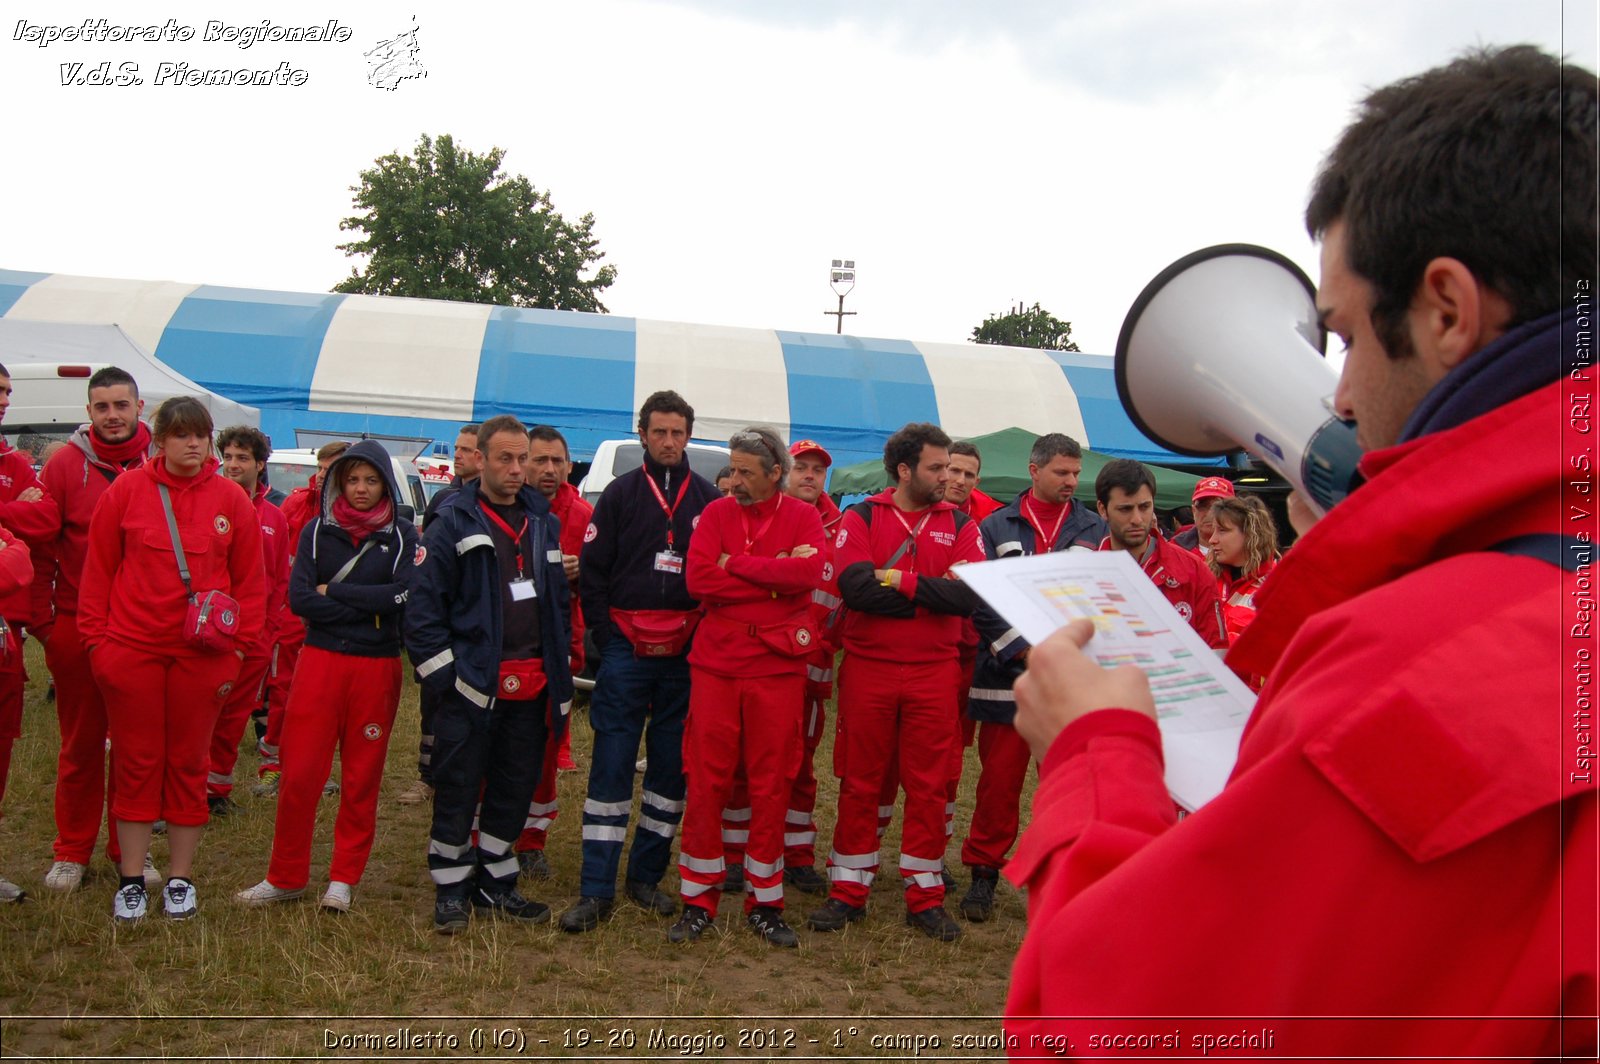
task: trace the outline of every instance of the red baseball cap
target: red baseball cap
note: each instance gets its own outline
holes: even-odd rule
[[[1197,502],[1206,498],[1223,498],[1234,497],[1235,493],[1234,485],[1225,478],[1217,477],[1206,477],[1197,483],[1192,496],[1192,502]]]
[[[794,442],[789,449],[790,457],[799,457],[800,455],[813,452],[820,455],[825,465],[831,467],[832,459],[828,451],[815,441],[808,439]]]

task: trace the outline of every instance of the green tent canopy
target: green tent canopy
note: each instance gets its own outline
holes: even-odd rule
[[[982,459],[981,490],[1003,502],[1009,502],[1030,486],[1029,455],[1038,434],[1019,428],[1010,428],[968,439],[978,448]],[[872,494],[887,488],[889,480],[880,458],[834,469],[828,491],[835,495]],[[1159,510],[1170,510],[1189,505],[1199,477],[1172,469],[1146,463],[1157,482],[1155,505]],[[1094,481],[1101,469],[1113,457],[1085,449],[1083,456],[1083,471],[1074,498],[1091,506],[1095,505]]]

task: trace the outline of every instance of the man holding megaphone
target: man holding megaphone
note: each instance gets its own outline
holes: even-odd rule
[[[1016,724],[1042,765],[1032,823],[1005,875],[1030,892],[1030,927],[1014,968],[1007,1029],[1019,1056],[1070,1037],[1076,1049],[1151,1048],[1178,1031],[1184,1046],[1228,1046],[1298,1056],[1592,1057],[1596,1051],[1598,814],[1590,686],[1595,455],[1586,413],[1594,385],[1592,316],[1596,267],[1596,77],[1527,46],[1484,50],[1372,93],[1322,166],[1305,218],[1322,249],[1317,313],[1347,350],[1333,405],[1364,449],[1355,488],[1302,536],[1261,594],[1257,619],[1230,653],[1230,664],[1268,675],[1228,785],[1215,800],[1178,823],[1163,784],[1162,744],[1148,682],[1136,668],[1103,670],[1079,649],[1094,635],[1091,623],[1075,622],[1036,647],[1016,688]]]

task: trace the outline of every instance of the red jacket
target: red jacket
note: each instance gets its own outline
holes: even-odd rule
[[[34,626],[43,637],[53,621],[52,600],[55,612],[77,613],[81,572],[87,550],[89,524],[97,504],[111,482],[126,470],[122,465],[102,461],[94,451],[89,426],[77,429],[68,443],[46,463],[40,475],[58,532],[48,544],[35,550],[35,576],[32,589]],[[144,462],[143,457],[130,462],[129,468],[136,468]]]
[[[29,456],[15,449],[0,435],[0,525],[33,548],[37,546],[46,549],[59,530],[59,521],[54,504],[35,472]],[[0,594],[0,615],[13,625],[32,627],[36,622],[47,625],[50,619],[48,608],[40,613],[30,584]],[[30,488],[39,488],[44,497],[35,501],[21,502],[17,497]]]
[[[1222,612],[1216,578],[1205,561],[1194,553],[1178,547],[1152,530],[1149,547],[1140,563],[1143,570],[1179,614],[1185,618],[1210,648],[1221,649],[1228,645],[1223,628]],[[1109,536],[1101,541],[1100,550],[1113,550]]]
[[[1244,735],[1232,778],[1219,797],[1177,825],[1163,787],[1160,736],[1147,717],[1116,709],[1089,714],[1061,732],[1044,761],[1031,824],[1005,876],[1029,889],[1030,924],[1014,967],[1006,1027],[1022,1051],[1045,1034],[1072,1038],[1078,1053],[1096,1053],[1095,1036],[1181,1032],[1185,1053],[1194,1034],[1274,1031],[1271,1055],[1309,1057],[1593,1057],[1595,1045],[1600,846],[1589,672],[1593,640],[1577,590],[1590,576],[1485,549],[1524,532],[1583,534],[1590,559],[1597,528],[1590,501],[1563,513],[1562,482],[1575,475],[1567,459],[1588,442],[1562,439],[1574,392],[1592,390],[1593,371],[1567,395],[1559,382],[1459,425],[1365,457],[1366,484],[1338,505],[1285,555],[1259,600],[1259,615],[1233,651],[1242,667],[1271,674]],[[1038,1017],[1151,1017],[1141,1021],[1044,1020]]]
[[[0,596],[10,596],[20,589],[28,589],[34,577],[34,569],[27,545],[4,528],[0,526]],[[0,649],[0,671],[12,672],[22,669],[21,642],[8,624],[4,645]]]
[[[183,656],[198,654],[181,633],[188,606],[157,485],[168,485],[195,591],[221,590],[240,602],[237,646],[245,651],[257,643],[264,623],[267,592],[260,527],[254,506],[237,484],[215,475],[217,460],[209,458],[195,478],[178,478],[166,471],[164,458],[157,456],[111,483],[91,521],[79,599],[79,628],[84,644],[92,647],[108,637],[149,653]]]
[[[573,485],[563,482],[551,504],[551,511],[560,523],[560,549],[564,555],[580,556],[586,530],[593,513],[593,508]],[[572,641],[569,657],[572,672],[575,676],[583,670],[585,662],[584,639],[585,628],[580,605],[577,580],[570,580]]]
[[[733,677],[792,674],[804,671],[806,655],[786,656],[776,653],[752,628],[783,628],[772,636],[780,641],[790,633],[806,632],[796,649],[804,651],[816,637],[811,617],[811,593],[820,581],[824,563],[821,548],[823,533],[816,509],[781,493],[757,505],[744,506],[734,497],[718,498],[703,509],[685,561],[688,592],[699,600],[706,614],[690,649],[690,666]],[[814,546],[818,552],[802,559],[788,555],[800,545]],[[718,565],[721,555],[729,555],[725,564]]]
[[[288,525],[291,564],[303,530],[320,514],[321,504],[319,478],[314,473],[306,486],[292,491],[280,507]]]
[[[918,513],[902,513],[893,501],[894,489],[889,489],[847,510],[835,540],[835,561],[842,597],[850,607],[841,642],[848,653],[893,662],[953,661],[958,655],[965,617],[970,616],[973,598],[967,586],[947,577],[953,564],[984,560],[978,524],[944,501]],[[908,539],[908,529],[917,531],[915,549],[903,552],[893,567],[903,574],[898,590],[879,585],[872,573],[883,567]]]
[[[829,495],[819,495],[815,505],[823,531],[822,554],[824,561],[821,577],[811,596],[811,618],[818,643],[807,660],[807,697],[824,701],[832,696],[835,658],[839,646],[840,632],[845,612],[839,595],[834,543],[843,514]]]
[[[259,654],[269,653],[276,640],[287,602],[288,583],[291,566],[291,553],[295,545],[290,541],[287,521],[279,507],[267,500],[268,486],[264,481],[258,483],[253,500],[261,532],[264,567],[267,583],[265,619],[255,652]]]
[[[981,523],[983,519],[1004,507],[1003,503],[979,489],[975,487],[969,494],[966,500],[957,508],[968,515],[976,522]]]

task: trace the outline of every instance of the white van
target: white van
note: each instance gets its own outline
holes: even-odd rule
[[[604,441],[597,445],[595,456],[588,472],[578,484],[578,490],[591,505],[597,502],[605,487],[617,477],[640,467],[643,463],[643,447],[637,438]],[[717,472],[729,464],[730,453],[727,446],[690,441],[687,452],[692,469],[714,483]]]

